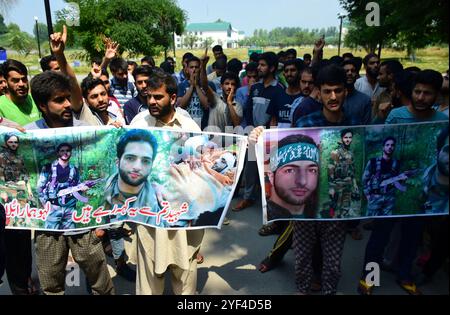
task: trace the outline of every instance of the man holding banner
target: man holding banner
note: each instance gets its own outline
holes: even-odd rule
[[[192,295],[196,293],[197,277],[197,257],[204,234],[204,230],[167,230],[141,225],[137,226],[137,270],[136,295],[162,295],[164,291],[166,272],[170,272],[172,276],[172,289],[175,294]],[[149,110],[138,114],[131,123],[132,127],[142,128],[153,127],[160,127],[178,130],[197,132],[201,131],[195,121],[179,114],[174,108],[177,101],[177,87],[175,79],[170,75],[155,71],[148,81],[148,102]]]
[[[94,294],[103,295],[109,295],[114,294],[115,290],[108,270],[105,256],[99,235],[93,230],[84,230],[80,232],[36,232],[35,236],[36,256],[36,264],[40,282],[43,293],[47,295],[63,295],[65,291],[65,270],[70,250],[74,259],[83,271]],[[68,78],[60,74],[49,71],[35,76],[31,83],[33,98],[41,112],[43,119],[27,126],[27,129],[39,129],[69,127],[75,126],[72,111],[79,110],[83,111],[82,94],[74,73],[64,56],[64,48],[67,36],[67,30],[64,25],[64,32],[52,34],[51,39],[51,47],[53,52],[57,57],[63,73],[69,76]],[[66,144],[57,148],[64,151],[59,153],[67,166],[70,157],[69,153],[71,146]],[[74,171],[66,167],[65,177],[75,179]],[[70,85],[70,81],[76,83]]]

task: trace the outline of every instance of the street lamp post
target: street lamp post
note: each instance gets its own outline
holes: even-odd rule
[[[39,58],[41,59],[41,55],[40,42],[39,30],[38,21],[38,17],[36,16],[33,18],[35,19],[36,31],[36,35],[37,39],[38,47]]]

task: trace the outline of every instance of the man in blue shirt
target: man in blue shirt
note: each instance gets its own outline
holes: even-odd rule
[[[339,75],[344,74],[344,84],[339,81],[326,83],[320,82],[320,78],[318,78],[318,84],[320,92],[320,97],[323,104],[321,111],[317,111],[309,115],[303,117],[296,121],[295,126],[299,128],[312,127],[341,126],[362,125],[361,118],[349,116],[344,113],[344,103],[347,93],[345,86],[347,78],[343,69],[337,66],[333,65],[332,66],[328,66],[320,71],[324,73],[329,72],[335,72],[335,77],[341,79]]]
[[[371,114],[372,106],[370,97],[363,93],[355,89],[354,85],[357,79],[357,65],[353,59],[350,59],[343,62],[342,65],[346,73],[347,78],[346,85],[347,91],[347,95],[346,99],[344,103],[344,109],[347,115],[359,118],[364,125],[369,125],[371,122]]]
[[[194,56],[187,61],[188,76],[188,80],[185,81],[178,86],[178,106],[188,111],[193,120],[197,123],[200,128],[203,129],[207,127],[209,115],[208,116],[209,102],[206,92],[202,87],[200,81],[200,74],[201,60]],[[214,83],[208,82],[209,87],[215,92],[215,88]]]
[[[133,71],[133,75],[138,93],[138,95],[124,104],[124,114],[127,125],[131,123],[131,122],[137,114],[148,109],[147,100],[147,82],[152,72],[151,68],[148,66],[140,66]]]
[[[310,114],[321,109],[322,107],[321,103],[316,99],[316,88],[314,84],[316,73],[309,67],[307,67],[301,71],[300,82],[301,97],[298,97],[292,104],[291,113],[290,118],[291,124],[296,124],[295,123],[299,118]]]
[[[184,54],[182,58],[182,68],[179,73],[177,73],[173,75],[176,80],[178,85],[182,83],[186,80],[187,80],[187,60],[195,56],[192,53],[188,52]]]
[[[272,52],[268,52],[261,55],[258,64],[258,73],[261,80],[252,87],[246,107],[246,118],[249,125],[258,126],[277,126],[278,120],[278,109],[280,106],[280,102],[284,92],[284,87],[274,78],[278,67],[278,60],[276,54]]]
[[[276,54],[272,52],[268,52],[261,55],[258,62],[258,74],[261,81],[253,85],[251,89],[244,114],[246,121],[249,126],[277,126],[278,120],[278,112],[284,92],[284,88],[275,78],[275,74],[278,68],[278,59]],[[240,211],[251,206],[254,202],[256,198],[256,187],[259,180],[256,159],[253,153],[248,158],[248,162],[244,169],[244,198],[236,206],[231,209],[234,211]]]
[[[303,68],[303,61],[295,59],[293,60],[289,60],[284,63],[284,75],[288,84],[288,86],[285,91],[281,99],[281,105],[278,109],[278,128],[290,128],[292,123],[291,122],[291,117],[292,105],[294,101],[298,98],[302,96],[300,85],[300,75]]]
[[[412,98],[412,102],[409,106],[405,106],[392,110],[386,120],[386,124],[392,124],[409,123],[429,121],[448,121],[448,117],[444,114],[433,109],[433,106],[436,102],[443,80],[441,75],[437,71],[431,70],[423,70],[417,74],[413,82]]]

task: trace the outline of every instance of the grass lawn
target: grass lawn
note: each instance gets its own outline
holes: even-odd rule
[[[405,67],[416,66],[422,69],[433,69],[444,73],[449,67],[449,48],[448,47],[431,47],[418,50],[416,54],[416,62],[412,62],[406,55],[406,51],[398,51],[390,49],[384,49],[382,52],[382,60],[387,59],[398,59]],[[31,54],[27,56],[12,54],[8,54],[8,58],[16,59],[22,62],[29,68],[31,75],[37,75],[40,71],[39,58],[37,54]],[[229,59],[236,58],[240,60],[248,60],[248,48],[240,48],[238,49],[225,49],[225,53]],[[201,56],[205,51],[201,49],[188,50],[184,49],[176,50],[177,64],[177,71],[181,66],[181,58],[186,51],[190,51],[197,56]],[[91,69],[88,61],[80,61],[80,66],[74,68],[77,75],[87,75]],[[76,56],[82,51],[79,50],[67,50],[68,60],[72,63],[76,60]],[[355,56],[364,57],[366,53],[364,50],[354,50],[343,48],[340,53],[348,52],[352,52]],[[325,47],[324,52],[324,58],[329,58],[337,54],[337,48],[329,48]],[[300,58],[306,53],[312,53],[312,47],[293,47],[297,49]],[[164,56],[160,55],[155,58],[157,66],[163,61]],[[269,48],[263,50],[278,52],[280,48]],[[140,57],[134,59],[139,65],[140,61]],[[169,56],[173,56],[173,51],[169,51]],[[211,50],[209,55],[212,56]]]

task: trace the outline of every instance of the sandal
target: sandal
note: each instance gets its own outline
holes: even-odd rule
[[[365,295],[367,296],[372,295],[374,286],[372,285],[367,284],[366,281],[362,280],[360,280],[359,283],[357,290],[360,295]]]
[[[397,282],[403,290],[404,290],[410,295],[416,296],[423,295],[423,293],[419,290],[414,282],[398,281]]]
[[[275,234],[278,234],[279,232],[278,226],[274,223],[270,223],[272,224],[264,225],[258,230],[259,235],[263,236],[267,236]]]

